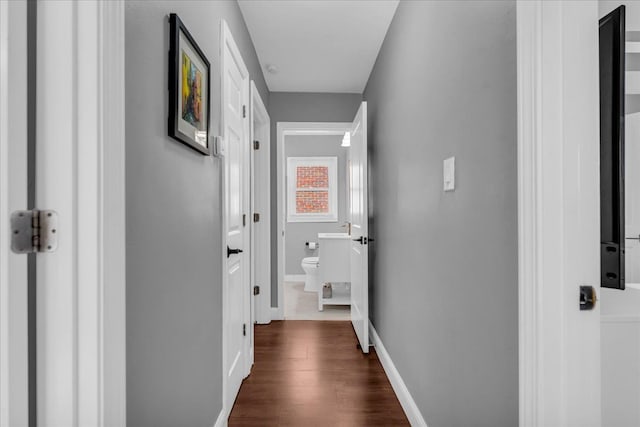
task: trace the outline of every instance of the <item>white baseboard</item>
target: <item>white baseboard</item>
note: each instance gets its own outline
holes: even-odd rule
[[[277,307],[271,307],[271,320],[284,320],[284,315],[282,311]]]
[[[427,427],[427,424],[404,382],[370,320],[369,322],[370,336],[371,343],[375,346],[376,352],[385,372],[391,383],[393,389],[412,427]]]
[[[306,275],[304,274],[293,274],[291,275],[285,275],[285,278],[284,278],[286,282],[304,282],[306,279]]]
[[[225,410],[223,406],[220,412],[218,417],[213,427],[227,427],[228,425],[228,418]]]

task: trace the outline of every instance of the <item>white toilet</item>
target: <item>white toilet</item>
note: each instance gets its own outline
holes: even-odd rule
[[[304,291],[311,292],[318,292],[318,273],[319,257],[308,257],[303,259],[301,265],[305,273],[305,284]]]

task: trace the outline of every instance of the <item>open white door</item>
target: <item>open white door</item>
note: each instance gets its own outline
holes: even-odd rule
[[[0,426],[25,426],[36,423],[49,426],[122,426],[126,425],[125,330],[124,46],[124,2],[120,0],[105,2],[0,1],[0,225]],[[10,223],[9,215],[17,210],[16,218],[40,218],[24,210],[33,208],[57,211],[59,220],[55,230],[58,240],[56,251],[35,253],[30,245],[12,245],[11,236],[26,236],[27,229]],[[30,350],[30,360],[36,359],[37,369],[29,371],[29,393],[27,397],[27,256],[35,262],[37,284],[29,283],[30,291],[37,290],[35,307],[36,323],[29,325],[30,339],[37,339],[36,351]],[[34,206],[27,206],[27,164],[32,170],[36,190]],[[37,56],[33,53],[31,43],[37,43]],[[35,139],[26,136],[35,129]]]
[[[249,348],[250,342],[247,335],[250,321],[249,297],[250,289],[250,256],[249,229],[247,225],[249,206],[249,124],[247,108],[249,103],[249,74],[226,23],[222,20],[222,129],[225,147],[223,196],[223,369],[223,396],[226,413],[230,413],[242,381],[248,373]]]
[[[368,354],[369,350],[368,282],[368,205],[367,198],[368,194],[367,171],[367,102],[362,102],[354,120],[351,132],[351,146],[349,151],[350,165],[350,212],[352,241],[351,246],[351,321],[363,352]]]
[[[585,1],[533,1],[517,1],[518,113],[519,311],[519,391],[521,427],[538,426],[601,427],[600,302],[592,310],[580,310],[580,286],[592,286],[600,297],[599,202],[599,103],[598,2]]]
[[[124,1],[37,1],[37,10],[36,183],[35,208],[56,211],[58,216],[55,234],[59,240],[54,252],[36,254],[37,274],[37,424],[44,426],[122,426],[126,425],[125,328],[125,245],[124,26]]]

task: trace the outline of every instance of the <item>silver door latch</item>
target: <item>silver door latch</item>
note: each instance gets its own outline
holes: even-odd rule
[[[37,252],[46,253],[54,252],[58,244],[58,216],[56,212],[51,210],[25,210],[13,212],[11,216],[12,251],[19,254],[26,253],[33,253]]]

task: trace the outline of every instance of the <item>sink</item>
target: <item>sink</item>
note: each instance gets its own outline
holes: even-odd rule
[[[350,235],[346,233],[318,233],[318,238],[321,239],[349,239]]]

